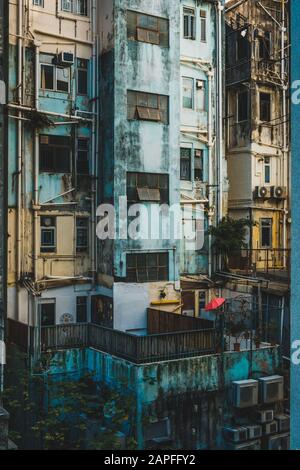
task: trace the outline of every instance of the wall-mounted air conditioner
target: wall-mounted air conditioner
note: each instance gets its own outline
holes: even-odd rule
[[[282,376],[272,376],[268,377],[264,377],[259,379],[260,385],[260,398],[262,403],[266,404],[278,402],[283,400],[284,396],[284,380]]]
[[[261,450],[261,441],[259,440],[255,440],[257,441],[246,442],[242,444],[238,444],[234,445],[232,444],[227,446],[228,450],[236,450],[234,451],[243,450],[247,450],[251,451],[256,450]]]
[[[257,423],[262,424],[268,423],[273,421],[274,419],[274,411],[272,410],[256,410],[253,415],[254,418]]]
[[[260,425],[249,425],[248,427],[247,425],[248,433],[248,438],[251,439],[257,439],[261,437],[262,437],[262,426]]]
[[[287,198],[287,188],[282,186],[273,186],[271,190],[271,197],[275,199],[279,199],[282,200]]]
[[[270,437],[268,441],[268,450],[273,450],[277,451],[282,450],[290,450],[290,435],[288,434],[281,434],[283,435],[278,435]]]
[[[229,427],[223,429],[223,434],[225,439],[232,442],[237,443],[245,441],[248,439],[248,431],[246,427],[239,427],[229,428]]]
[[[258,381],[254,380],[244,380],[242,381],[236,381],[232,383],[233,393],[233,403],[236,408],[247,408],[255,406],[258,404]]]
[[[263,427],[263,431],[264,435],[269,435],[274,434],[278,432],[278,425],[277,421],[272,421],[274,422],[264,424]]]
[[[255,188],[254,195],[255,199],[267,199],[271,198],[271,187],[263,186],[258,186]]]
[[[277,421],[278,425],[278,431],[282,433],[285,432],[289,432],[290,430],[290,417],[289,415],[281,414],[283,415],[279,415],[275,416],[275,420]]]
[[[61,52],[57,57],[57,65],[60,65],[64,67],[69,67],[73,65],[74,63],[74,55],[73,53],[65,52]]]

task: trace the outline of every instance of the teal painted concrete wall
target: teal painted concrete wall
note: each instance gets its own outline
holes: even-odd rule
[[[144,448],[144,424],[147,420],[169,418],[172,424],[173,445],[177,448],[203,449],[210,448],[223,448],[222,427],[230,422],[232,415],[232,409],[230,405],[230,386],[232,381],[271,375],[279,372],[281,364],[279,349],[275,347],[254,351],[252,357],[250,352],[226,353],[223,358],[219,355],[207,356],[142,365],[136,365],[121,359],[90,349],[59,352],[54,356],[50,373],[73,378],[87,372],[95,374],[95,379],[111,385],[123,387],[126,383],[126,390],[136,395],[137,420],[136,427],[139,448]]]

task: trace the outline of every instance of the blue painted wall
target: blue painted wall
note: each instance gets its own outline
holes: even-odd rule
[[[300,234],[300,212],[299,208],[300,192],[300,159],[299,140],[300,104],[293,100],[300,96],[298,91],[297,96],[293,93],[291,122],[292,130],[292,235],[292,277],[291,322],[291,337],[292,345],[299,350],[300,340],[300,252],[299,248]],[[291,444],[293,449],[300,449],[300,363],[298,354],[296,358],[292,355],[291,372]],[[300,80],[300,36],[299,32],[300,10],[300,2],[297,0],[291,0],[291,38],[292,44],[291,67],[291,78],[292,88],[296,87],[299,91],[299,83],[294,83]]]

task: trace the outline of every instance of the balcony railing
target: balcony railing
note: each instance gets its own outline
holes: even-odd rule
[[[234,269],[248,273],[271,274],[277,275],[284,274],[288,277],[290,270],[290,250],[280,249],[244,249],[238,252],[234,252],[229,255],[228,266],[230,269]]]
[[[95,349],[130,361],[137,364],[162,361],[210,354],[215,352],[215,329],[211,328],[154,334],[143,336],[138,336],[92,324],[64,324],[54,326],[42,327],[39,347],[41,352],[90,347]],[[8,319],[9,340],[26,350],[30,349],[33,354],[35,329]]]

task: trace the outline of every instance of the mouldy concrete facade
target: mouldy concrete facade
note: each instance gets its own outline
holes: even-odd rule
[[[87,321],[91,295],[94,291],[95,265],[95,248],[96,164],[98,139],[95,131],[97,107],[95,100],[97,82],[96,67],[96,12],[92,15],[96,2],[71,2],[79,8],[68,12],[61,2],[43,1],[40,6],[15,0],[9,3],[9,74],[8,107],[9,111],[8,146],[8,292],[9,318],[33,325],[54,324],[66,321]]]
[[[221,449],[226,447],[222,432],[223,426],[232,425],[233,414],[230,391],[232,381],[249,379],[253,370],[253,378],[271,375],[278,372],[281,366],[278,348],[266,348],[252,352],[252,360],[250,352],[224,354],[222,367],[222,357],[218,355],[199,357],[141,365],[137,365],[94,350],[71,350],[55,354],[53,358],[54,365],[49,372],[73,377],[77,374],[89,372],[95,375],[95,380],[103,381],[110,385],[124,387],[136,396],[136,436],[139,448],[144,449],[150,444],[146,442],[147,427],[153,423],[168,419],[170,423],[171,437],[168,447],[175,449]]]
[[[101,119],[104,124],[101,129],[101,171],[100,196],[101,202],[110,203],[119,211],[121,197],[128,196],[130,202],[142,202],[150,209],[159,205],[149,198],[135,199],[139,184],[141,189],[149,185],[159,193],[160,203],[179,204],[180,200],[179,188],[180,82],[180,23],[179,2],[167,1],[103,0],[101,4],[100,30],[101,90]],[[123,330],[146,328],[146,310],[152,300],[160,301],[160,290],[166,289],[167,298],[180,305],[179,279],[180,243],[171,232],[171,238],[163,240],[159,233],[159,216],[152,218],[151,230],[158,235],[152,240],[146,235],[144,240],[121,239],[100,241],[99,256],[99,284],[110,289],[110,296],[113,301],[113,318],[110,325]],[[138,21],[144,24],[148,21],[160,21],[160,39],[141,37],[146,31],[136,26]],[[152,117],[142,115],[143,109],[149,109],[145,100],[153,100]],[[141,217],[141,228],[147,227],[147,217],[144,213]],[[149,276],[149,262],[155,268]],[[162,216],[163,223],[169,223],[167,217]],[[137,262],[141,270],[133,269]],[[133,268],[130,273],[129,257]],[[139,13],[145,14],[141,20]],[[160,262],[162,270],[157,270]]]
[[[183,217],[183,227],[188,230],[192,220],[199,216],[201,210],[202,228],[205,234],[203,249],[195,251],[186,236],[181,242],[181,261],[180,265],[183,294],[182,298],[183,312],[197,316],[203,313],[203,306],[215,295],[211,289],[212,283],[208,280],[216,270],[216,260],[213,254],[211,238],[207,231],[209,226],[216,225],[221,218],[227,214],[228,185],[223,134],[223,122],[220,126],[219,118],[223,113],[223,106],[222,102],[225,82],[223,74],[224,58],[223,50],[224,40],[224,21],[223,2],[217,2],[188,0],[190,1],[181,1],[180,15],[181,97],[180,175],[181,201],[182,207],[189,207]]]
[[[230,183],[229,198],[229,214],[236,218],[247,218],[255,224],[249,234],[249,248],[255,251],[250,262],[256,264],[258,270],[266,267],[266,253],[269,252],[269,268],[287,268],[287,254],[284,250],[289,248],[289,189],[290,185],[289,176],[290,160],[288,104],[287,89],[289,85],[289,2],[279,3],[271,0],[267,0],[259,4],[246,0],[236,5],[232,0],[226,4],[226,28],[227,56],[226,73],[227,101],[226,120],[228,175]]]

